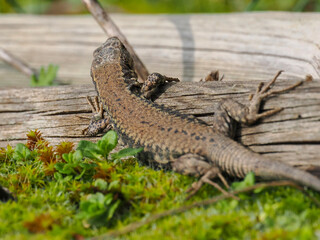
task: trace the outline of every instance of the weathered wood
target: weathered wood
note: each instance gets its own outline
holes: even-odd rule
[[[268,78],[280,69],[286,70],[288,78],[302,77],[306,74],[310,74],[315,78],[320,78],[320,13],[300,13],[268,12],[266,13],[257,13],[194,15],[125,15],[117,14],[111,15],[115,22],[127,37],[150,72],[156,71],[188,81],[197,81],[213,69],[218,69],[232,80],[247,81],[252,79],[261,80]],[[21,58],[35,68],[52,63],[60,65],[59,78],[73,84],[85,84],[90,82],[89,69],[91,63],[93,50],[106,40],[106,36],[91,16],[39,16],[17,15],[0,15],[0,46]],[[28,86],[29,82],[24,76],[0,61],[0,87],[7,87]]]
[[[85,99],[87,95],[92,96],[96,95],[92,85],[85,85],[81,86],[64,86],[40,88],[0,90],[0,147],[26,141],[26,132],[30,129],[39,129],[47,140],[55,144],[63,140],[77,142],[82,139],[96,140],[98,138],[89,138],[81,136],[81,130],[88,124],[88,120],[81,117],[91,117],[90,108]],[[255,151],[296,166],[313,170],[320,170],[320,164],[319,158],[320,152],[320,85],[318,79],[311,82],[306,82],[301,86],[291,92],[273,97],[266,102],[263,108],[268,109],[276,107],[285,107],[286,109],[274,116],[270,117],[251,127],[243,127],[238,133],[237,140]],[[219,82],[205,82],[193,83],[181,82],[167,88],[156,102],[180,111],[186,114],[192,114],[196,116],[210,124],[218,101],[222,98],[231,97],[241,102],[247,102],[249,93],[255,90],[256,82],[230,81],[226,80]],[[285,87],[293,83],[289,80],[282,80],[287,77],[283,74],[278,81],[276,88]]]
[[[309,170],[320,170],[320,88],[319,84],[320,72],[320,15],[316,13],[269,13],[198,15],[112,15],[113,19],[130,41],[150,72],[156,71],[174,77],[178,77],[186,81],[197,81],[205,76],[210,70],[219,69],[225,76],[225,81],[209,83],[179,83],[169,88],[157,101],[188,114],[193,114],[210,123],[210,116],[214,111],[214,104],[222,97],[231,97],[244,102],[250,90],[254,89],[258,81],[270,79],[280,68],[287,72],[280,77],[279,86],[286,86],[310,73],[315,79],[292,92],[272,98],[265,104],[264,109],[283,106],[288,108],[277,115],[264,120],[260,124],[250,127],[244,127],[239,131],[237,139],[252,150]],[[89,72],[93,50],[106,40],[105,34],[90,16],[48,16],[0,15],[0,46],[21,58],[35,68],[52,63],[60,65],[59,78],[73,84],[91,83]],[[85,95],[95,96],[92,84],[86,86],[64,86],[48,88],[0,90],[0,146],[25,141],[27,130],[37,128],[41,130],[46,138],[54,144],[64,140],[77,142],[82,139],[89,139],[81,136],[81,131],[89,121],[79,117],[90,116],[90,109],[85,100]],[[22,75],[0,61],[0,87],[19,87],[28,86],[28,80]]]

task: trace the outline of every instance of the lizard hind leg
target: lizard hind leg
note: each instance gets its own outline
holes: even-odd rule
[[[104,118],[104,114],[103,105],[101,102],[99,105],[99,101],[97,95],[94,99],[94,102],[88,95],[86,98],[88,102],[91,107],[92,111],[94,114],[91,119],[89,124],[86,128],[82,130],[82,134],[85,135],[94,136],[100,133],[109,131],[112,127],[110,123],[110,117]]]
[[[229,99],[224,100],[221,104],[223,109],[227,112],[230,117],[234,119],[238,122],[250,125],[254,123],[258,120],[272,115],[277,113],[283,110],[283,108],[276,108],[260,113],[259,113],[261,102],[266,98],[273,94],[282,93],[291,90],[295,88],[303,83],[303,81],[300,81],[286,88],[278,90],[270,90],[272,86],[283,71],[279,71],[272,80],[268,82],[265,86],[262,82],[258,86],[255,93],[250,95],[249,100],[250,98],[250,104],[247,106],[233,100]]]
[[[192,186],[186,191],[190,194],[186,197],[188,199],[197,193],[200,189],[204,183],[206,183],[212,186],[221,192],[222,194],[230,196],[235,199],[239,199],[232,195],[219,186],[220,185],[210,180],[218,176],[226,188],[230,188],[227,182],[224,177],[223,177],[219,168],[212,165],[205,161],[204,157],[200,156],[200,155],[188,153],[178,158],[171,162],[171,165],[174,171],[178,172],[185,175],[191,175],[196,177],[200,177],[199,181],[193,183]]]
[[[258,86],[254,94],[251,94],[249,99],[251,103],[247,106],[232,99],[225,99],[221,101],[213,118],[214,118],[212,126],[215,130],[229,137],[233,138],[235,134],[236,128],[236,122],[245,124],[249,125],[254,123],[258,120],[262,118],[267,117],[280,112],[284,108],[277,108],[273,109],[260,113],[259,113],[261,102],[266,98],[273,94],[283,93],[283,92],[291,90],[303,83],[304,82],[300,81],[286,88],[278,90],[270,90],[279,76],[283,71],[279,71],[272,80],[268,82],[265,86],[261,82]]]

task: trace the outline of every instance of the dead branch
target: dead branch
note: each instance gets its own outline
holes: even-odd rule
[[[86,6],[89,11],[102,28],[106,34],[110,37],[115,36],[119,38],[123,44],[124,44],[131,55],[134,61],[136,71],[140,80],[142,81],[146,80],[146,79],[149,74],[145,66],[138,56],[137,55],[133,48],[130,44],[127,39],[120,30],[107,13],[107,12],[103,10],[103,9],[97,0],[82,0],[83,2]]]
[[[0,49],[0,58],[5,62],[10,65],[17,69],[17,70],[30,77],[37,74],[37,72],[27,64],[20,59],[13,55],[7,51],[1,48]]]

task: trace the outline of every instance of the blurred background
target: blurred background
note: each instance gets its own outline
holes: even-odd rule
[[[224,12],[262,11],[296,11],[301,12],[303,11],[320,12],[320,0],[133,0],[100,0],[100,2],[104,7],[108,7],[109,12],[142,13],[201,13]],[[81,14],[86,12],[81,0],[0,0],[0,13],[17,13],[40,14]]]

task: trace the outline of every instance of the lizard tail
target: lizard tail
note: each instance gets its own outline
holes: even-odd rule
[[[257,167],[254,171],[256,176],[260,177],[264,179],[284,179],[291,180],[301,185],[310,187],[311,188],[319,192],[320,192],[320,179],[317,177],[305,171],[298,169],[286,164],[277,161],[273,161],[265,158],[261,160],[259,158],[259,167]]]
[[[212,160],[214,164],[218,166],[221,170],[228,173],[229,175],[238,177],[243,178],[247,173],[252,172],[258,177],[268,180],[282,179],[285,180],[291,180],[301,185],[309,187],[319,192],[320,192],[320,179],[313,175],[309,173],[286,164],[278,161],[273,160],[252,152],[245,148],[244,148],[237,143],[228,141],[226,140],[227,149],[221,150],[220,151],[221,147],[215,149],[211,147],[210,149],[208,158]]]

